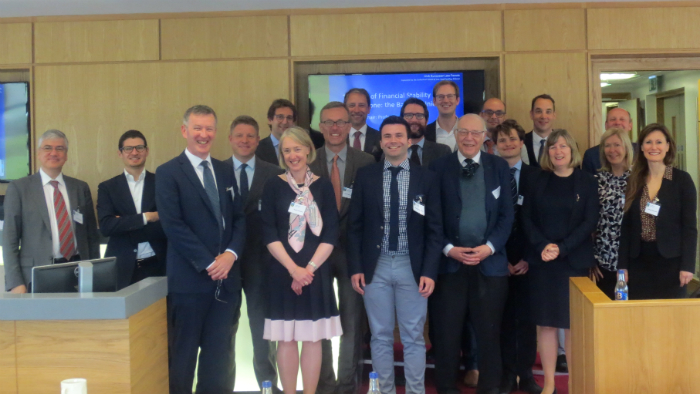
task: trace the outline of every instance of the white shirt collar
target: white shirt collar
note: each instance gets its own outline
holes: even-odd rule
[[[523,163],[522,160],[519,160],[518,163],[517,163],[511,168],[516,168],[519,172],[522,168]]]
[[[207,161],[209,163],[209,167],[212,168],[211,154],[208,154],[206,159],[204,159],[204,160],[193,154],[187,149],[185,149],[185,153],[187,157],[191,163],[194,168],[197,168],[203,161]]]
[[[238,170],[241,168],[240,167],[243,163],[234,156],[232,156],[234,170]],[[245,163],[249,168],[254,171],[255,167],[255,162],[256,158],[254,154],[253,157]]]
[[[452,134],[457,128],[459,119],[457,119],[457,120],[453,126],[453,128],[449,131],[446,130],[441,127],[440,122],[439,123],[440,118],[438,117],[436,121],[436,132],[438,131],[442,131],[446,133],[447,134]]]
[[[366,135],[368,125],[365,123],[359,130],[352,127],[351,128],[350,137],[354,137],[355,132],[359,131],[360,132],[361,132],[363,136]]]
[[[468,159],[460,152],[462,151],[457,150],[458,157],[460,165],[464,165],[464,160]],[[478,152],[472,160],[477,163],[480,163],[481,150],[478,151]]]
[[[54,179],[53,179],[40,168],[40,174],[42,182],[42,185],[47,185],[50,181],[54,180],[58,181],[61,185],[65,186],[65,183],[63,177],[62,172]]]
[[[137,180],[128,172],[127,173],[126,168],[124,171],[127,181],[132,182],[139,182],[145,179],[146,172],[145,169],[143,169],[139,176]]]

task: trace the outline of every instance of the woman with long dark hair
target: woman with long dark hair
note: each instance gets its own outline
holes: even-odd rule
[[[618,269],[625,270],[625,275],[629,282],[629,299],[659,299],[684,298],[686,293],[685,285],[692,279],[695,268],[697,233],[696,211],[697,207],[695,185],[687,172],[672,167],[676,152],[676,145],[667,128],[660,124],[650,124],[643,129],[638,138],[638,151],[629,179],[626,193],[619,254]]]

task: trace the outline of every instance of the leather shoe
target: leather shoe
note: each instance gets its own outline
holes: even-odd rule
[[[501,383],[501,384],[499,388],[499,394],[509,394],[513,392],[517,391],[517,382],[515,378],[504,378]]]
[[[521,378],[519,385],[519,390],[527,392],[529,394],[540,394],[542,391],[542,387],[541,387],[537,384],[533,378],[527,379],[523,379]]]
[[[562,354],[557,357],[556,368],[556,372],[564,373],[568,373],[568,364],[567,362],[566,355]]]
[[[478,384],[479,375],[479,371],[477,370],[468,370],[465,375],[464,380],[464,385],[471,388],[476,388]]]

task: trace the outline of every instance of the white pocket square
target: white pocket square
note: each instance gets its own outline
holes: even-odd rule
[[[495,199],[498,199],[500,196],[501,187],[500,186],[498,187],[492,191],[492,193]]]

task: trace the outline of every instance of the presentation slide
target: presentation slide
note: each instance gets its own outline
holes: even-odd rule
[[[5,83],[0,85],[0,180],[13,180],[29,175],[29,165],[30,161],[29,142],[28,85],[24,83]]]
[[[419,98],[427,104],[429,112],[428,124],[436,120],[438,112],[432,101],[432,88],[438,82],[444,80],[454,81],[460,89],[464,93],[465,81],[465,72],[422,72],[418,73],[353,74],[349,75],[309,75],[309,98],[315,108],[311,123],[312,128],[317,129],[320,118],[320,111],[324,105],[331,101],[343,101],[345,93],[352,88],[364,88],[369,92],[371,100],[371,110],[367,120],[369,126],[378,129],[384,119],[391,115],[399,115],[403,102],[410,97]],[[468,75],[472,78],[480,79],[481,91],[475,92],[479,97],[483,97],[483,71],[476,75]],[[465,108],[461,103],[456,110],[457,117],[463,115]],[[474,85],[468,82],[468,86]]]

